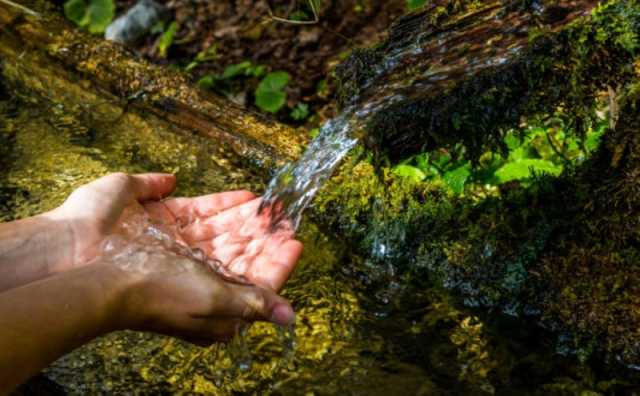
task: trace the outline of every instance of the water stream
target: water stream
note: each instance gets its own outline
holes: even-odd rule
[[[291,220],[306,250],[284,292],[296,310],[297,322],[290,330],[259,322],[230,344],[200,348],[177,339],[146,333],[120,332],[104,336],[58,360],[31,384],[41,382],[46,394],[183,394],[271,394],[372,395],[406,394],[425,395],[578,395],[593,394],[607,384],[616,384],[617,378],[596,364],[578,362],[575,358],[558,355],[547,332],[503,315],[489,314],[458,305],[443,291],[422,285],[408,287],[391,298],[379,298],[380,290],[371,284],[374,269],[346,243],[304,219],[303,212],[346,155],[358,144],[361,131],[371,116],[405,97],[408,80],[384,82],[394,69],[413,62],[424,51],[436,51],[440,48],[424,48],[420,37],[394,53],[376,69],[369,85],[377,84],[383,89],[377,94],[354,99],[340,115],[326,123],[298,162],[285,166],[265,187],[260,176],[242,166],[242,161],[209,139],[141,126],[130,113],[102,119],[99,110],[47,102],[16,91],[0,102],[0,222],[39,214],[60,204],[74,188],[110,172],[164,171],[178,174],[178,196],[193,196],[240,188],[264,193],[263,209],[277,207],[275,222]],[[115,235],[103,248],[120,265],[147,264],[158,246],[210,266],[224,276],[235,277],[226,268],[177,242],[173,230],[134,216],[129,224],[134,227],[124,241]],[[445,66],[424,67],[422,89],[433,89]],[[377,254],[391,263],[393,259],[381,241]],[[445,46],[447,36],[437,41]],[[470,67],[485,67],[472,62]],[[491,50],[488,45],[477,51]]]
[[[593,390],[613,377],[594,366],[578,364],[574,359],[557,355],[545,332],[501,315],[485,315],[455,304],[443,291],[420,287],[407,289],[386,303],[376,296],[378,290],[368,282],[372,269],[363,258],[353,254],[352,247],[305,220],[299,221],[298,238],[305,244],[305,252],[283,295],[292,302],[298,317],[294,328],[284,330],[261,322],[248,329],[241,342],[201,348],[176,339],[146,333],[118,332],[102,337],[58,360],[28,386],[42,394],[99,395],[124,394],[150,395],[163,394],[265,394],[378,395],[401,394],[446,395],[476,394],[563,395]],[[241,162],[209,140],[137,124],[133,115],[102,118],[102,107],[88,113],[86,108],[41,101],[19,91],[0,101],[0,221],[8,221],[40,213],[59,205],[74,188],[115,170],[133,173],[163,171],[178,174],[178,196],[196,196],[224,190],[247,189],[261,193],[265,188],[260,176],[242,167]],[[343,151],[353,144],[355,138],[343,139],[349,143],[341,146]],[[385,315],[378,315],[384,303]]]

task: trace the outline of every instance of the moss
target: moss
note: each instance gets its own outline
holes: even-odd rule
[[[316,212],[323,220],[358,242],[359,249],[380,265],[395,263],[395,270],[406,282],[453,289],[467,305],[501,310],[510,314],[534,318],[537,323],[555,331],[564,345],[584,360],[595,354],[596,358],[637,366],[640,362],[640,313],[636,302],[640,294],[640,157],[640,118],[635,110],[638,102],[632,86],[631,94],[625,99],[617,129],[606,134],[602,146],[592,158],[575,169],[568,169],[560,178],[542,177],[527,189],[513,184],[502,189],[501,196],[477,201],[467,197],[451,197],[443,186],[416,182],[395,176],[385,168],[377,172],[367,159],[353,166],[347,164],[325,188],[316,202]]]
[[[361,102],[391,94],[402,95],[403,99],[394,101],[370,120],[367,127],[369,146],[396,161],[426,150],[463,143],[470,158],[475,160],[488,149],[502,149],[503,134],[521,123],[522,117],[552,114],[559,108],[566,109],[570,116],[569,125],[576,134],[582,134],[590,124],[602,89],[621,86],[632,80],[634,75],[634,63],[640,30],[640,6],[637,1],[608,1],[595,9],[590,17],[573,21],[556,34],[552,16],[538,16],[532,7],[524,12],[509,7],[523,2],[508,2],[500,9],[491,1],[471,16],[454,14],[446,21],[435,25],[428,23],[429,12],[402,19],[391,32],[388,42],[368,52],[358,51],[352,62],[367,63],[366,70],[386,70],[377,74],[373,80],[364,78],[372,73],[337,73],[345,88],[342,95]],[[530,43],[527,34],[537,30],[541,25],[550,34],[536,34]],[[408,50],[401,59],[392,53],[399,48]],[[485,25],[490,33],[478,33],[476,27]],[[502,18],[504,26],[493,26],[495,18]],[[554,13],[552,4],[547,4],[546,13]],[[388,67],[391,58],[397,60],[396,66]],[[513,24],[523,27],[517,33],[513,29]],[[579,2],[583,8],[589,8],[589,2]],[[440,47],[438,41],[444,41],[446,46]],[[487,48],[486,42],[492,42],[492,48]],[[408,54],[412,49],[416,55]]]

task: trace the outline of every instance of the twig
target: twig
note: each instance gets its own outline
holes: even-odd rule
[[[566,157],[564,153],[558,150],[552,140],[548,131],[545,135],[549,144],[552,149],[556,154],[557,155],[564,160],[566,164],[570,164],[570,160]],[[563,146],[563,152],[564,150],[564,144]]]
[[[27,14],[32,15],[30,16],[40,17],[40,14],[20,4],[14,3],[13,1],[9,0],[0,0],[0,2],[12,7],[16,8],[22,11]]]
[[[292,20],[275,16],[271,7],[269,0],[265,0],[265,4],[267,5],[269,16],[272,20],[279,22],[298,25],[306,25],[317,24],[319,21],[319,15],[318,11],[316,7],[315,0],[308,0],[309,7],[310,7],[313,13],[314,19],[313,21],[300,21]],[[0,0],[1,1],[5,0]]]

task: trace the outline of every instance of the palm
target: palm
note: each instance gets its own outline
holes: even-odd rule
[[[230,271],[245,278],[256,285],[274,290],[280,290],[289,276],[302,251],[302,243],[293,239],[293,230],[284,226],[274,232],[270,226],[270,218],[268,213],[257,213],[261,200],[255,199],[251,193],[240,191],[215,194],[194,198],[177,198],[159,202],[151,202],[143,205],[153,219],[172,225],[179,225],[179,235],[189,246],[200,249],[211,259],[217,260]]]
[[[74,236],[76,257],[60,259],[72,267],[84,265],[94,259],[99,252],[99,247],[113,230],[125,208],[140,201],[152,219],[171,225],[180,225],[178,236],[193,248],[200,248],[212,259],[218,260],[232,272],[259,286],[275,290],[280,290],[291,272],[302,251],[302,244],[293,239],[293,232],[285,230],[270,233],[268,214],[256,215],[260,200],[248,191],[227,192],[192,198],[176,198],[157,201],[172,192],[175,187],[175,177],[163,174],[148,174],[138,175],[112,174],[99,179],[76,190],[59,210],[63,218],[70,218]]]

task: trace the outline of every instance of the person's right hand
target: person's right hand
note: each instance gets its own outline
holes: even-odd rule
[[[178,337],[198,345],[205,346],[217,341],[228,341],[238,330],[240,326],[256,321],[268,321],[281,325],[288,325],[294,322],[294,312],[288,301],[268,289],[226,281],[205,265],[170,252],[142,248],[132,255],[112,258],[108,265],[115,264],[126,279],[124,283],[130,285],[123,295],[120,312],[122,322],[121,328],[154,332]]]
[[[294,322],[294,311],[286,300],[276,295],[275,291],[280,290],[293,270],[302,250],[302,243],[293,239],[293,230],[285,224],[278,230],[272,231],[269,212],[258,213],[260,198],[244,203],[234,197],[241,192],[230,192],[195,198],[180,198],[145,203],[144,210],[151,218],[172,229],[179,229],[177,237],[193,248],[199,248],[211,259],[216,260],[230,272],[239,275],[256,286],[234,283],[220,277],[204,263],[191,260],[153,245],[153,238],[145,236],[129,244],[129,249],[111,258],[118,266],[140,276],[139,284],[131,295],[134,323],[135,328],[177,336],[199,345],[207,345],[215,341],[226,341],[236,333],[239,327],[257,320],[270,321],[284,326]],[[222,205],[211,205],[223,197],[238,203],[234,206],[226,205],[224,210],[215,210]]]

